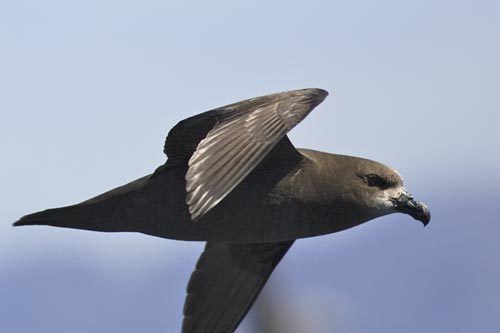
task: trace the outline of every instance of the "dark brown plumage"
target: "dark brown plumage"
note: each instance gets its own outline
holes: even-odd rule
[[[425,205],[415,200],[403,187],[399,173],[380,163],[365,159],[294,148],[285,134],[308,115],[327,95],[326,91],[318,89],[304,89],[250,99],[213,110],[182,121],[173,128],[168,135],[164,150],[168,157],[167,161],[152,174],[76,205],[39,212],[22,218],[13,225],[31,225],[38,224],[101,231],[134,231],[170,239],[207,241],[207,245],[191,278],[184,311],[183,332],[228,332],[234,330],[245,315],[272,272],[295,239],[320,235],[340,231],[360,224],[377,217],[401,211],[427,224],[430,219],[429,211]]]

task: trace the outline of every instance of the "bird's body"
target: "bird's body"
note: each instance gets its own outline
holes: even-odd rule
[[[376,216],[362,216],[350,213],[346,215],[345,211],[356,212],[360,210],[355,206],[356,200],[343,183],[342,179],[348,179],[342,172],[355,169],[345,166],[364,161],[358,158],[300,149],[301,158],[283,163],[282,159],[278,161],[264,160],[261,166],[256,169],[218,206],[198,221],[190,223],[189,213],[184,201],[186,167],[162,166],[155,173],[139,179],[76,205],[50,210],[40,213],[46,215],[45,225],[110,232],[133,231],[170,239],[197,241],[258,242],[268,242],[290,240],[321,235],[340,231],[359,224]],[[325,186],[325,184],[337,184],[334,186]],[[371,164],[375,162],[364,160]]]
[[[295,148],[285,135],[327,96],[324,90],[306,89],[261,97],[233,104],[184,120],[172,129],[167,138],[164,148],[169,160],[149,175],[76,205],[48,210],[22,217],[15,225],[29,225],[38,224],[108,232],[133,231],[165,238],[208,242],[189,283],[185,309],[184,332],[227,332],[235,329],[252,304],[273,270],[295,239],[316,236],[340,231],[360,224],[377,217],[397,212],[407,213],[426,224],[430,217],[426,206],[418,202],[403,188],[401,178],[395,170],[377,162],[365,159]]]

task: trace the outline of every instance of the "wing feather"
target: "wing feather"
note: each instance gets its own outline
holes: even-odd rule
[[[320,89],[304,89],[258,97],[233,104],[213,110],[215,118],[215,123],[198,145],[188,161],[188,170],[186,174],[186,200],[192,220],[196,220],[205,214],[214,207],[222,200],[255,168],[287,133],[302,120],[320,103],[327,97],[327,92]]]
[[[233,332],[246,314],[270,276],[274,269],[294,242],[285,240],[286,242],[245,244],[218,242],[208,242],[203,253],[200,257],[188,284],[184,310],[183,333],[212,332]]]

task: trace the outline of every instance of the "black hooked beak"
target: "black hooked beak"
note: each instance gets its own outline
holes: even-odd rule
[[[397,210],[401,212],[409,215],[413,217],[413,218],[422,222],[425,227],[430,221],[430,212],[427,206],[423,203],[415,200],[412,194],[406,191],[402,191],[404,192],[397,198],[393,198],[391,201],[393,202],[394,206]]]

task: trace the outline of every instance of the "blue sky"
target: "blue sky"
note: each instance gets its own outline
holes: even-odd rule
[[[9,224],[28,212],[75,203],[153,171],[165,158],[161,149],[168,130],[182,118],[238,100],[288,89],[319,87],[332,92],[326,101],[289,135],[297,146],[376,159],[401,171],[408,189],[432,208],[433,220],[425,230],[405,216],[386,217],[345,232],[298,242],[281,264],[264,292],[277,316],[298,330],[317,324],[316,331],[361,332],[443,332],[498,331],[499,268],[495,256],[500,249],[498,240],[500,145],[498,88],[500,84],[500,5],[493,1],[422,1],[418,2],[382,1],[234,2],[92,1],[17,1],[0,4],[0,147],[2,151],[0,230],[0,295],[1,331],[20,332],[97,332],[174,331],[179,329],[185,285],[202,246],[132,234],[104,234],[39,227],[14,229]],[[250,321],[240,331],[252,331]]]

